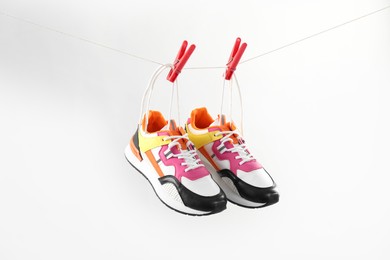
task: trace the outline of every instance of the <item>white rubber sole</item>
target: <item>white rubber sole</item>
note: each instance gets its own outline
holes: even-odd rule
[[[240,196],[232,181],[227,177],[221,178],[214,168],[202,154],[198,151],[197,151],[199,156],[204,164],[211,174],[214,180],[220,187],[224,192],[226,196],[229,201],[240,206],[251,208],[256,208],[264,206],[267,203],[258,203],[247,200]]]
[[[171,183],[161,184],[158,179],[159,177],[155,170],[149,161],[146,159],[140,162],[134,155],[131,150],[129,144],[125,149],[125,156],[129,163],[145,177],[149,182],[152,186],[155,192],[158,197],[165,205],[174,210],[184,214],[199,216],[212,214],[212,212],[207,212],[193,209],[188,207],[184,205],[178,192],[175,186]],[[145,154],[141,153],[142,158],[147,158]]]

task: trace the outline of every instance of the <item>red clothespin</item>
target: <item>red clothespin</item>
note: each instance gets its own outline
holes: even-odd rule
[[[225,74],[225,78],[226,80],[230,80],[247,46],[247,44],[246,43],[242,43],[240,47],[241,39],[239,38],[237,38],[234,46],[230,56],[229,60],[227,64],[227,68]]]
[[[193,44],[187,49],[188,42],[184,41],[182,45],[174,62],[173,66],[174,68],[170,70],[169,74],[167,76],[167,80],[173,83],[181,72],[182,69],[193,52],[196,46]]]

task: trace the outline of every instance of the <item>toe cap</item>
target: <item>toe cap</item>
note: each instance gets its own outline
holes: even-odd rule
[[[226,208],[227,200],[226,196],[222,190],[218,186],[219,190],[215,195],[209,196],[204,196],[194,192],[189,189],[179,182],[176,177],[169,175],[162,177],[159,180],[161,184],[170,183],[174,184],[176,187],[184,204],[188,207],[198,210],[212,213],[216,213],[222,211]]]
[[[228,169],[225,169],[218,172],[221,177],[227,177],[232,180],[233,183],[237,189],[238,193],[245,199],[253,202],[262,203],[266,206],[274,204],[279,201],[279,194],[276,189],[276,185],[272,180],[272,186],[266,187],[257,187],[250,184],[239,178]]]

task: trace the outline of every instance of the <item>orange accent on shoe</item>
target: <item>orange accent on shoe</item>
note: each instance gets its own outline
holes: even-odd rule
[[[158,111],[150,110],[148,114],[148,123],[147,130],[145,126],[146,120],[146,113],[144,116],[142,120],[142,129],[148,133],[153,133],[158,131],[162,128],[167,124],[167,122],[162,114]]]
[[[235,123],[229,122],[228,122],[223,126],[221,126],[221,130],[223,131],[227,131],[232,130],[233,132],[236,128],[234,124]],[[233,144],[238,144],[238,142],[237,135],[235,134],[230,137],[233,141]]]
[[[196,109],[194,109],[191,113],[191,124],[194,129],[202,129],[207,128],[212,124],[214,120],[213,119],[209,114],[206,108],[204,107]]]
[[[170,120],[169,125],[170,135],[178,135],[176,136],[184,135],[186,134],[182,127],[177,127],[176,122],[174,120]],[[183,150],[185,150],[187,149],[186,142],[184,139],[181,139],[177,142],[180,144],[180,148]]]
[[[182,150],[186,150],[187,148],[187,141],[183,139],[180,139],[179,144],[180,142],[181,148]],[[185,135],[186,133],[182,127],[178,127],[176,131],[176,134],[181,135]]]
[[[155,159],[151,151],[152,150],[149,150],[145,152],[146,155],[160,177],[163,177],[164,175],[161,169]]]
[[[208,153],[207,152],[204,147],[201,147],[197,149],[202,153],[202,155],[211,163],[215,170],[219,171],[220,169],[215,163]]]
[[[209,128],[210,126],[214,121],[214,120],[210,115],[205,107],[201,107],[201,108],[194,109],[191,113],[191,126],[195,129],[199,130]],[[226,122],[223,124],[215,127],[219,127],[222,131],[227,131],[234,130],[236,129],[235,125],[230,122]],[[234,144],[238,144],[238,138],[237,140],[236,135],[232,135],[230,138],[232,139]],[[217,117],[220,118],[220,116]]]
[[[130,141],[130,146],[131,150],[136,157],[139,161],[142,161],[143,159],[140,154],[139,150],[135,147],[134,142],[132,137]]]
[[[178,128],[178,129],[181,134],[181,135],[185,135],[186,133],[186,131],[181,127]]]

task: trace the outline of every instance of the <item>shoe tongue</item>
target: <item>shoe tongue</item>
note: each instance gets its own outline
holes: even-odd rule
[[[160,131],[168,132],[169,133],[173,132],[177,132],[178,130],[175,120],[171,119],[172,120],[167,121],[167,123]]]
[[[165,132],[172,136],[174,135],[179,136],[184,135],[185,133],[185,132],[181,127],[177,127],[175,120],[171,119],[172,120],[168,120],[167,124],[159,131],[164,132]],[[184,139],[180,139],[179,141],[181,148],[182,149],[186,149],[186,141],[185,143]]]
[[[209,127],[216,127],[220,128],[221,131],[233,131],[236,129],[235,125],[231,122],[227,122],[227,120],[226,115],[222,114],[221,117],[219,114],[218,117],[213,123],[211,123]],[[238,143],[237,135],[235,134],[230,137],[233,141],[233,143]]]
[[[220,124],[219,116],[214,122],[210,124],[210,127],[215,126],[219,126]]]
[[[221,128],[222,131],[231,130],[230,128],[230,124],[227,122],[226,115],[222,114],[223,115],[218,115],[218,116],[213,123],[211,123],[209,127],[217,126],[217,127]]]
[[[165,131],[165,132],[169,131],[169,124],[167,124],[162,128],[161,127],[160,131]]]
[[[226,124],[226,116],[224,115],[218,115],[218,116],[215,120],[215,121],[210,124],[210,128],[212,126],[222,126]]]

